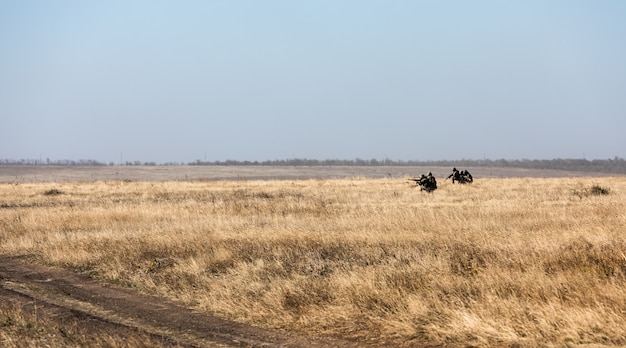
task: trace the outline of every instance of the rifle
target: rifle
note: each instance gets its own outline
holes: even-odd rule
[[[413,178],[409,178],[407,182],[411,182],[412,181],[417,185],[420,181],[420,179]]]
[[[415,184],[414,188],[419,186],[422,190],[423,186],[423,181],[422,183],[423,178],[410,178],[409,177],[408,182],[413,181]]]

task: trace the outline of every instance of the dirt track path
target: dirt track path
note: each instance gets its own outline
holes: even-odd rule
[[[229,321],[204,313],[196,312],[173,303],[162,298],[140,294],[130,289],[99,283],[66,270],[29,263],[18,258],[0,255],[0,294],[3,300],[13,298],[22,302],[36,302],[39,307],[48,307],[47,318],[62,324],[72,318],[88,331],[100,332],[110,330],[137,330],[154,336],[165,342],[185,346],[198,347],[233,346],[256,347],[355,347],[364,345],[346,341],[313,339],[277,330],[269,330]]]

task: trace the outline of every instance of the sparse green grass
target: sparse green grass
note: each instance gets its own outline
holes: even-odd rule
[[[36,255],[41,262],[64,266],[106,281],[161,295],[227,318],[256,325],[338,337],[372,340],[395,346],[432,345],[528,346],[601,344],[626,345],[626,234],[625,178],[527,179],[479,179],[472,185],[441,184],[432,195],[413,189],[402,179],[358,179],[348,180],[175,182],[115,182],[0,185],[0,253]],[[594,185],[608,189],[610,193],[577,197],[573,190]],[[63,194],[50,195],[52,189]]]

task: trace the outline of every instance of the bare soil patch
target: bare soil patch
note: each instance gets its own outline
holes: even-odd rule
[[[104,333],[122,335],[126,332],[141,332],[151,336],[155,344],[161,346],[187,346],[191,347],[218,346],[271,347],[305,347],[358,346],[352,342],[311,338],[283,331],[263,329],[222,319],[205,313],[199,313],[161,298],[140,294],[131,289],[100,283],[67,270],[43,266],[29,262],[24,258],[0,256],[0,302],[21,305],[29,311],[35,310],[40,317],[58,323],[61,327],[70,325],[79,327],[82,331],[93,334]]]

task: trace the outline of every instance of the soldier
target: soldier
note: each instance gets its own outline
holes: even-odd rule
[[[414,178],[408,179],[415,182],[415,184],[421,187],[426,180],[427,179],[425,175],[423,174],[419,177],[421,178]]]
[[[418,184],[420,186],[420,190],[422,190],[427,186],[428,180],[427,176],[423,174],[422,174],[420,178],[420,180]]]
[[[427,178],[427,186],[429,190],[429,192],[436,189],[437,187],[436,179],[435,178],[432,174],[433,173],[429,172]]]
[[[430,192],[436,189],[436,181],[433,175],[429,171],[428,175],[421,174],[420,178],[412,179],[408,179],[413,181],[417,184],[416,185],[420,187],[420,191],[425,191]]]
[[[459,184],[473,183],[473,178],[471,174],[467,170],[463,170],[459,172],[458,171],[453,173],[453,184],[456,180]]]
[[[459,172],[455,167],[451,170],[453,171],[446,179],[446,180],[452,178],[452,183],[459,180]]]
[[[470,171],[464,170],[464,177],[466,181],[466,182],[471,183],[473,182],[473,178],[471,174],[468,172]]]

